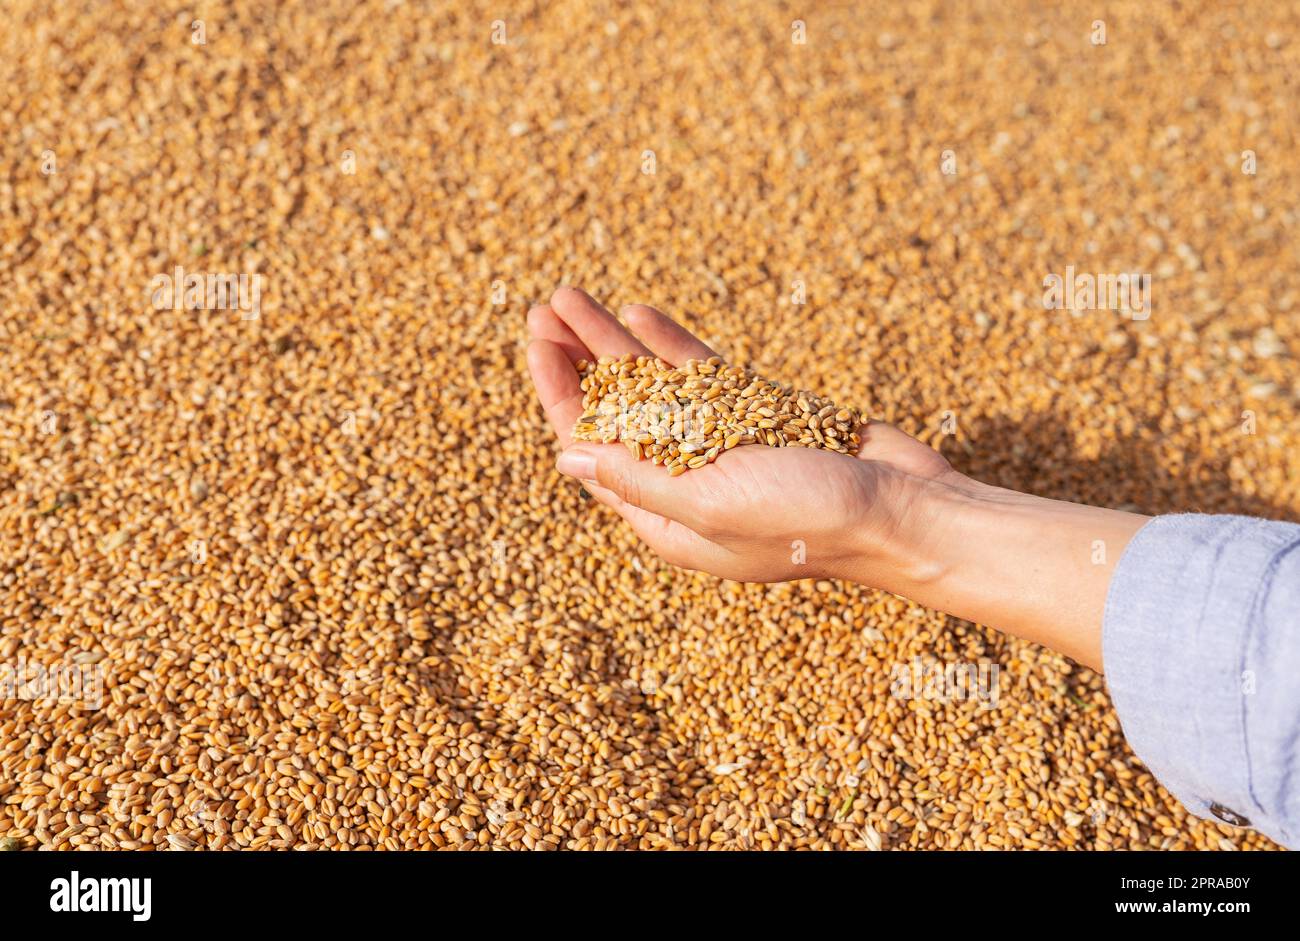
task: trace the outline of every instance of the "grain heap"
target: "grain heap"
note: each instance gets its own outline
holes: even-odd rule
[[[738,446],[757,443],[773,447],[821,448],[851,454],[858,449],[861,418],[856,409],[839,407],[814,393],[786,388],[741,367],[725,365],[719,357],[687,361],[677,368],[655,357],[626,355],[622,357],[605,356],[593,364],[583,360],[577,364],[584,393],[584,414],[577,419],[573,434],[575,440],[610,443],[621,440],[635,457],[665,466],[673,477],[713,462],[720,453]]]
[[[799,382],[936,443],[963,473],[1048,496],[1163,513],[1188,509],[1293,517],[1300,509],[1300,323],[1294,254],[1300,224],[1294,78],[1300,71],[1300,9],[1110,1],[1106,45],[1089,42],[1091,14],[1028,0],[983,4],[817,2],[805,12],[754,0],[726,4],[339,0],[279,4],[237,0],[161,17],[154,3],[7,1],[0,48],[0,669],[84,669],[104,682],[98,706],[28,694],[0,697],[0,848],[939,848],[1270,848],[1259,835],[1190,817],[1127,748],[1101,677],[1049,652],[858,586],[819,580],[749,586],[674,569],[648,551],[616,516],[554,472],[555,442],[524,371],[525,311],[566,282],[608,303],[648,302],[681,319],[728,360]],[[1066,268],[1152,272],[1151,317],[1043,309],[1043,277]],[[150,280],[181,265],[189,272],[264,274],[260,315],[152,307]],[[969,667],[999,672],[976,698],[930,676]],[[792,42],[791,17],[806,19],[806,43]]]

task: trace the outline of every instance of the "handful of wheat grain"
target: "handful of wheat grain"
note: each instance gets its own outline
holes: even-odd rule
[[[762,377],[747,368],[724,364],[718,356],[674,366],[657,357],[626,355],[620,358],[602,356],[596,363],[578,362],[584,396],[584,413],[576,420],[574,440],[608,443],[621,440],[635,457],[664,465],[673,476],[710,464],[722,452],[744,444],[818,448],[852,454],[859,445],[858,429],[862,420],[858,409],[841,407],[814,393],[793,389]]]

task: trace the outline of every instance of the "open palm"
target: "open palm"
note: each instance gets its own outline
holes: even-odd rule
[[[772,581],[821,575],[844,575],[846,565],[874,541],[887,540],[907,512],[913,481],[941,479],[955,474],[939,453],[889,425],[871,422],[861,428],[862,445],[856,457],[818,449],[744,446],[721,453],[713,463],[673,479],[663,468],[636,459],[621,445],[572,444],[571,431],[584,399],[575,362],[602,356],[654,355],[674,365],[719,355],[670,318],[650,307],[635,305],[622,310],[635,335],[583,291],[560,287],[549,302],[529,311],[529,366],[540,400],[564,450],[559,469],[583,478],[593,496],[619,513],[645,542],[669,563],[737,580]]]

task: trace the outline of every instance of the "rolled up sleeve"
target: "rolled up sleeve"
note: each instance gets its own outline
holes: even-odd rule
[[[1259,830],[1284,845],[1300,847],[1300,605],[1300,525],[1233,516],[1173,515],[1154,518],[1135,535],[1121,557],[1109,587],[1103,630],[1103,655],[1106,680],[1126,737],[1133,749],[1162,784],[1194,814]]]

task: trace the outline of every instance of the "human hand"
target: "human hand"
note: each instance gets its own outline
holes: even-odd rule
[[[854,457],[820,449],[744,446],[721,453],[713,463],[675,478],[649,461],[637,461],[622,445],[573,443],[571,433],[584,399],[575,362],[602,356],[654,355],[674,365],[719,355],[663,313],[637,304],[622,311],[635,334],[581,290],[561,287],[547,304],[529,311],[529,367],[541,402],[563,448],[557,467],[563,473],[582,479],[593,496],[616,511],[651,548],[672,564],[742,581],[772,581],[823,576],[850,578],[886,586],[897,580],[891,570],[913,564],[915,537],[925,529],[930,502],[918,499],[932,485],[960,485],[963,479],[938,452],[887,424],[870,422],[860,429],[861,449]]]

